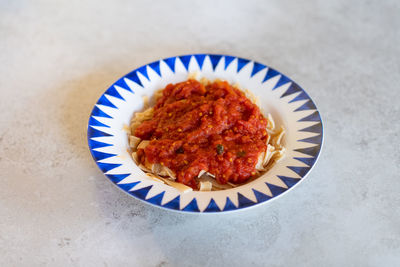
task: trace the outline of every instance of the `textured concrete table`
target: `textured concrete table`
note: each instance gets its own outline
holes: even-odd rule
[[[400,110],[399,106],[400,88],[400,6],[398,1],[272,1],[161,1],[157,2],[120,1],[11,1],[2,0],[0,7],[0,266],[324,266],[400,266]],[[304,183],[290,193],[276,201],[250,210],[232,214],[203,216],[173,213],[148,206],[124,194],[107,181],[91,159],[86,143],[86,124],[92,106],[103,91],[120,76],[145,63],[164,57],[194,52],[226,53],[258,60],[278,69],[302,85],[316,101],[324,120],[325,130],[325,146],[318,164]]]

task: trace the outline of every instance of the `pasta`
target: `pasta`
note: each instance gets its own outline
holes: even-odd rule
[[[145,122],[148,123],[152,120],[155,112],[154,107],[148,107],[149,100],[146,96],[144,99],[146,108],[143,112],[136,112],[132,118],[130,125],[129,143],[133,159],[140,169],[147,173],[149,178],[155,181],[169,185],[183,192],[188,192],[193,190],[193,186],[189,186],[177,181],[177,174],[162,163],[151,163],[147,158],[143,158],[143,150],[150,144],[151,140],[142,139],[134,135],[136,130]],[[284,157],[285,149],[283,142],[285,131],[283,127],[277,127],[272,115],[268,113],[265,131],[265,143],[261,144],[267,148],[259,153],[254,166],[255,170],[250,178],[244,182],[248,182],[255,179],[272,168],[273,165]],[[196,175],[197,186],[197,190],[202,191],[211,191],[229,189],[241,185],[242,183],[227,181],[223,184],[216,181],[225,175],[220,173],[217,178],[215,174],[210,173],[204,169],[199,169]],[[179,149],[184,150],[185,145],[180,144],[179,140],[168,144],[171,148],[176,150],[176,153],[180,153]],[[246,90],[242,93],[254,104],[258,103],[258,100],[250,91]],[[159,89],[154,96],[155,100],[159,99],[163,97],[163,91]],[[199,82],[204,86],[208,86],[212,83],[203,77]],[[217,154],[227,153],[222,146],[216,145]],[[194,73],[189,76],[190,79],[199,79],[198,73]],[[241,160],[242,155],[237,154],[235,159]],[[178,134],[186,129],[177,128]],[[203,115],[201,109],[199,109],[199,116]],[[165,115],[171,117],[175,115],[169,113]],[[193,137],[198,132],[193,129]],[[213,116],[212,111],[209,111],[209,116]],[[165,131],[170,130],[167,124]],[[234,88],[239,89],[237,84]],[[178,101],[185,101],[184,97],[183,99]],[[250,163],[251,158],[247,158]],[[178,120],[181,118],[172,118]],[[204,131],[208,131],[206,127]],[[201,166],[200,162],[197,166]],[[233,159],[229,158],[230,162]]]

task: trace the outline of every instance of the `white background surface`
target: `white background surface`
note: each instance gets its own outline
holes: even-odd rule
[[[302,266],[400,266],[400,151],[399,147],[400,113],[398,102],[400,95],[400,33],[400,7],[397,1],[108,1],[10,1],[0,0],[0,266]],[[224,53],[257,60],[283,72],[304,87],[318,105],[324,121],[325,131],[325,146],[318,164],[304,183],[282,198],[257,208],[237,213],[206,216],[179,214],[150,207],[126,195],[113,186],[99,171],[91,158],[86,142],[86,125],[91,108],[103,91],[122,75],[139,66],[160,58],[196,52]]]

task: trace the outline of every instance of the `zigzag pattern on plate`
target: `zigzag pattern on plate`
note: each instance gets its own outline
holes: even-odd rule
[[[315,163],[321,148],[323,136],[323,129],[320,116],[315,105],[305,91],[283,74],[265,65],[245,59],[223,55],[196,54],[169,58],[153,62],[137,69],[127,74],[112,85],[100,98],[96,104],[90,116],[88,127],[88,141],[90,150],[94,159],[99,167],[111,181],[123,190],[135,197],[157,206],[181,211],[198,212],[218,212],[235,210],[252,206],[269,200],[285,192],[299,182],[310,170]],[[259,178],[251,183],[234,189],[214,192],[218,196],[214,197],[198,192],[181,194],[176,190],[141,177],[135,177],[130,170],[133,166],[123,167],[132,161],[127,153],[121,153],[125,148],[115,141],[126,137],[122,131],[114,125],[114,120],[119,114],[120,110],[126,108],[131,99],[144,91],[147,84],[156,79],[161,80],[165,75],[177,72],[190,72],[196,70],[212,72],[218,71],[227,72],[239,75],[245,75],[261,84],[262,90],[271,90],[284,103],[291,109],[292,124],[297,126],[296,133],[299,137],[293,150],[288,152],[286,166],[279,174],[267,176],[263,179]]]

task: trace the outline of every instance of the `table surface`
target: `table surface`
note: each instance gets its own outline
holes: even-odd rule
[[[400,117],[399,99],[400,95],[400,6],[398,1],[220,1],[85,1],[2,1],[0,7],[0,182],[0,266],[314,266],[400,266],[400,151],[399,147]],[[157,59],[175,55],[201,52],[230,54],[257,60],[278,69],[299,83],[315,100],[323,117],[325,129],[325,145],[318,163],[305,181],[290,193],[276,201],[242,212],[208,216],[180,214],[151,207],[121,192],[106,179],[94,163],[87,148],[86,135],[87,120],[92,107],[104,90],[122,75],[139,66]]]

